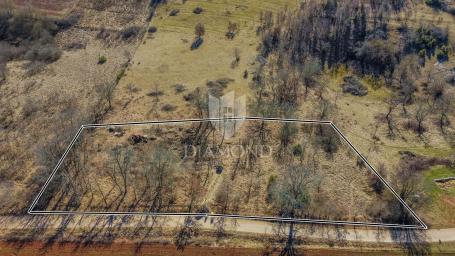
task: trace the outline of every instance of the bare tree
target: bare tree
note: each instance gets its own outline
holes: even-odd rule
[[[398,104],[398,102],[395,98],[391,98],[386,102],[387,104],[387,112],[384,117],[387,123],[388,131],[388,135],[390,138],[394,138],[395,136],[395,131],[397,128],[395,121],[394,112]]]
[[[200,38],[205,35],[205,27],[202,23],[198,23],[197,25],[196,23],[195,30],[195,36],[198,38]]]
[[[114,91],[117,85],[117,83],[115,82],[108,82],[106,83],[97,85],[95,89],[99,96],[102,102],[104,102],[104,103],[106,107],[105,111],[108,111],[112,109],[112,102]]]
[[[298,218],[304,216],[309,200],[308,186],[311,181],[310,177],[312,172],[310,169],[300,165],[292,165],[283,172],[276,183],[273,184],[274,187],[270,188],[272,192],[271,200],[279,216],[287,218]]]
[[[239,48],[235,48],[234,51],[234,59],[231,64],[231,68],[233,68],[233,69],[238,66],[238,65],[240,61],[240,50]]]
[[[442,99],[437,102],[436,107],[438,117],[437,121],[438,125],[440,128],[442,133],[445,134],[446,132],[446,127],[450,125],[450,121],[449,116],[453,114],[454,110],[454,107],[452,101],[452,95],[444,95]]]
[[[415,118],[416,124],[415,131],[419,134],[417,135],[422,136],[426,129],[424,126],[424,123],[429,114],[430,113],[429,108],[425,103],[420,102],[417,104],[417,108],[414,116]]]
[[[175,246],[176,244],[177,250],[184,251],[185,247],[189,244],[191,239],[200,235],[200,225],[194,218],[189,216],[184,219],[184,223],[179,227],[175,237],[174,242]]]
[[[321,70],[321,64],[319,60],[317,59],[308,59],[304,64],[299,66],[300,71],[301,79],[305,88],[304,94],[306,98],[307,94],[308,96],[308,91],[309,89],[317,84],[317,76],[320,74]]]

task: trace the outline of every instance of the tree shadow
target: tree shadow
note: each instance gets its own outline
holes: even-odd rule
[[[431,255],[431,246],[429,242],[428,242],[426,230],[412,229],[390,229],[390,233],[392,240],[399,244],[408,255],[416,256]]]

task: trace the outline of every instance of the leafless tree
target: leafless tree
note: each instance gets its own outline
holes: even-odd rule
[[[184,251],[185,247],[189,244],[191,239],[200,235],[200,224],[192,217],[186,217],[183,224],[179,227],[176,233],[176,235],[174,239],[174,244],[176,245],[177,249],[177,250]]]
[[[195,30],[195,35],[198,39],[199,38],[205,35],[205,27],[202,23],[198,23],[197,25],[196,23]]]
[[[419,136],[422,136],[426,129],[424,125],[424,123],[430,112],[430,110],[426,103],[420,102],[417,104],[417,108],[414,117],[415,117],[416,125],[415,129]]]
[[[395,120],[394,110],[395,110],[398,104],[398,102],[396,99],[392,98],[391,98],[387,100],[387,112],[385,115],[385,119],[387,123],[388,131],[388,135],[390,138],[394,138],[396,134],[395,133],[395,132],[397,128]]]
[[[115,87],[116,89],[117,83],[115,82],[109,82],[102,84],[98,84],[95,89],[99,96],[99,97],[103,103],[104,101],[105,107],[105,111],[108,111],[112,109],[112,103]]]

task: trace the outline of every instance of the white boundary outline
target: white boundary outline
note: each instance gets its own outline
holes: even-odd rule
[[[131,216],[138,215],[143,216],[147,215],[152,216],[187,216],[210,217],[222,217],[238,219],[244,219],[270,221],[304,223],[340,225],[360,226],[373,227],[395,228],[416,229],[428,229],[428,227],[396,192],[338,128],[332,121],[305,120],[297,119],[274,118],[256,117],[228,117],[226,118],[185,119],[175,120],[153,121],[135,122],[96,124],[87,124],[81,126],[60,159],[42,188],[32,203],[27,212],[32,215],[87,215],[110,216]],[[84,129],[89,128],[115,127],[128,126],[135,126],[151,124],[164,124],[189,123],[213,121],[222,121],[225,120],[258,120],[272,122],[277,121],[291,123],[323,124],[331,126],[350,147],[367,165],[370,169],[392,193],[395,197],[421,225],[412,225],[392,224],[364,222],[342,221],[336,221],[313,219],[302,219],[259,216],[250,216],[222,214],[200,213],[164,213],[142,212],[89,212],[67,211],[34,211],[33,209],[36,205],[58,170],[71,149]]]

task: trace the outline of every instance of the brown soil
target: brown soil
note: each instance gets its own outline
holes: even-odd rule
[[[159,256],[164,255],[168,256],[181,255],[195,256],[204,255],[216,255],[220,256],[229,255],[245,256],[250,255],[263,255],[263,249],[245,248],[229,248],[199,247],[193,246],[185,248],[184,252],[176,250],[175,246],[171,245],[144,244],[139,247],[137,244],[131,243],[97,244],[93,244],[87,247],[81,246],[80,244],[72,243],[57,244],[48,246],[40,242],[35,242],[17,245],[5,243],[0,243],[0,254],[10,256],[29,256],[33,255],[50,256],[58,255],[61,256],[69,255],[76,256],[80,255],[89,256],[94,255],[98,256],[111,255],[114,253],[121,256],[130,255],[148,255]],[[344,256],[353,255],[401,255],[400,253],[387,250],[377,250],[333,249],[305,249],[305,255],[317,256],[322,255]],[[272,255],[279,255],[279,251],[275,251]]]

